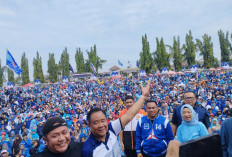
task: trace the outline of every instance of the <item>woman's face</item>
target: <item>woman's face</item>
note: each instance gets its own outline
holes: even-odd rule
[[[188,108],[184,108],[182,112],[183,119],[188,122],[192,120],[192,113],[190,109]]]

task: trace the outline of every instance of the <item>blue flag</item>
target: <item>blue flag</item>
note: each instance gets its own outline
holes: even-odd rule
[[[124,66],[123,65],[118,59],[118,63],[120,66]]]
[[[17,74],[19,75],[21,72],[22,74],[22,70],[21,69],[15,61],[13,57],[9,51],[7,49],[6,61],[6,65]]]
[[[90,62],[90,66],[94,73],[96,73],[96,70],[93,64],[91,63],[93,62]]]
[[[74,72],[74,71],[71,65],[70,64],[69,62],[69,69],[73,74]]]
[[[136,64],[136,65],[138,69],[140,64],[138,60],[137,59]]]

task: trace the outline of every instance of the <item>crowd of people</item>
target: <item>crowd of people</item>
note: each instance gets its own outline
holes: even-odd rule
[[[84,143],[82,149],[82,156],[96,156],[97,153],[103,153],[103,146],[99,146],[98,141],[94,140],[95,135],[101,134],[101,130],[95,131],[94,123],[101,123],[101,119],[96,122],[90,117],[95,115],[97,120],[101,115],[96,114],[88,115],[90,111],[100,108],[102,110],[95,112],[105,112],[107,123],[111,125],[109,138],[116,138],[111,134],[114,133],[117,137],[120,133],[120,138],[117,139],[120,147],[127,154],[135,153],[139,156],[152,156],[149,145],[148,138],[138,133],[145,132],[149,136],[151,132],[151,139],[161,139],[165,141],[156,144],[162,147],[160,152],[155,151],[156,156],[165,156],[167,149],[167,144],[175,138],[182,142],[209,134],[214,133],[219,133],[222,123],[232,115],[232,72],[223,70],[224,71],[204,71],[196,73],[189,73],[174,75],[159,75],[157,74],[145,77],[135,77],[103,78],[96,80],[85,80],[74,82],[65,83],[45,84],[27,88],[19,87],[15,87],[10,89],[0,88],[0,145],[1,155],[6,154],[10,156],[22,157],[32,156],[44,150],[49,144],[46,135],[51,133],[52,129],[47,132],[43,129],[46,122],[53,117],[61,117],[64,121],[70,135],[70,141]],[[144,87],[148,82],[150,85],[150,94],[144,98],[144,92],[141,88],[141,83]],[[140,104],[142,109],[136,108],[130,109],[135,103]],[[62,120],[57,121],[60,127],[64,126]],[[199,134],[193,136],[194,131],[198,130]],[[89,150],[93,143],[95,143],[93,150]],[[54,129],[57,127],[52,124],[48,125]],[[123,142],[123,138],[127,138],[128,143]],[[141,141],[145,141],[146,146],[141,145]],[[104,151],[108,147],[113,147],[106,144]],[[114,153],[122,153],[118,149]],[[167,133],[163,136],[163,130]],[[152,126],[154,122],[157,126]],[[99,141],[104,136],[100,136]],[[190,129],[191,132],[185,131]],[[98,146],[101,151],[97,150]],[[136,111],[135,115],[132,111]],[[161,132],[156,131],[157,129]]]

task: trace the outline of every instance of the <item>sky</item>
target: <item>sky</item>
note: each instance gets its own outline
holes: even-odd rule
[[[21,63],[21,57],[24,51],[29,61],[29,66],[30,78],[33,79],[33,59],[38,51],[42,58],[44,74],[47,74],[47,64],[49,53],[54,53],[57,64],[60,59],[61,54],[66,46],[70,57],[70,63],[76,72],[75,54],[77,48],[81,48],[84,54],[84,58],[87,59],[87,51],[96,44],[97,50],[97,54],[103,59],[107,60],[100,72],[107,71],[111,66],[118,65],[118,59],[123,63],[123,68],[128,67],[128,60],[133,67],[136,67],[136,62],[142,49],[142,38],[146,33],[150,46],[150,52],[156,51],[156,37],[160,38],[163,37],[165,44],[172,45],[174,36],[179,36],[182,44],[185,42],[185,36],[191,29],[194,39],[201,39],[205,33],[211,36],[214,47],[214,55],[220,60],[220,47],[217,32],[221,29],[225,32],[232,33],[232,0],[148,0],[83,0],[85,1],[76,0],[0,0],[0,57],[3,67],[6,63],[6,50],[9,49],[19,66]]]

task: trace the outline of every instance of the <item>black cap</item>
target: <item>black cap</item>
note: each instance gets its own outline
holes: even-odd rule
[[[65,120],[63,118],[59,117],[54,117],[50,118],[44,123],[42,131],[44,137],[46,135],[51,131],[61,126],[67,126],[67,124]]]

